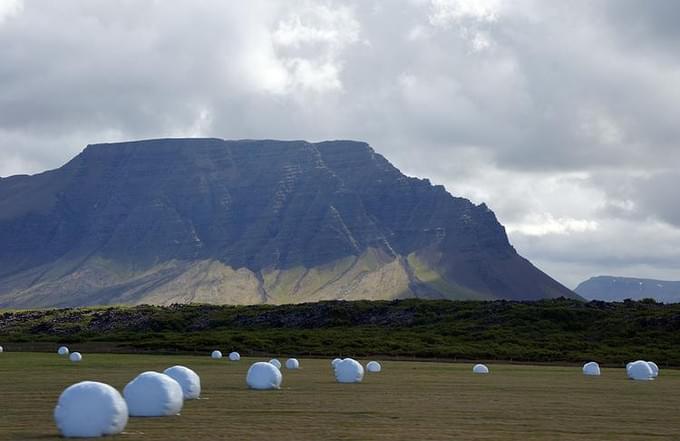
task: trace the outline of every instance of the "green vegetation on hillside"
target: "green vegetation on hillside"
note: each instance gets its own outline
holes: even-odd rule
[[[326,302],[292,305],[219,306],[213,305],[192,305],[115,307],[4,312],[0,314],[0,343],[8,350],[53,350],[57,343],[78,344],[91,350],[174,352],[206,352],[215,348],[239,350],[243,354],[295,354],[303,356],[366,355],[452,359],[475,359],[541,362],[579,362],[592,359],[607,364],[618,365],[636,359],[653,359],[663,366],[680,366],[680,304],[661,304],[649,301],[615,303],[595,302],[586,303],[563,299],[528,302],[494,301],[438,301],[410,299],[393,301]]]

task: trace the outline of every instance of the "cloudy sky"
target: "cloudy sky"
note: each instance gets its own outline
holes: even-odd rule
[[[62,165],[89,143],[170,136],[214,136],[219,138],[364,139],[406,173],[444,184],[451,193],[489,204],[508,231],[517,250],[569,287],[597,273],[680,280],[680,206],[677,193],[680,175],[680,2],[669,0],[569,0],[378,0],[334,1],[116,0],[0,0],[0,176],[37,172]]]

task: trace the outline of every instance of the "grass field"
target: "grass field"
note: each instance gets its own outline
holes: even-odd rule
[[[367,374],[362,384],[342,385],[335,382],[328,360],[302,359],[300,371],[284,371],[283,388],[278,391],[251,391],[245,387],[245,374],[252,358],[236,362],[189,356],[85,354],[82,364],[74,365],[52,353],[0,353],[0,440],[47,440],[59,438],[52,417],[53,408],[61,391],[70,384],[83,380],[95,380],[108,383],[121,390],[130,379],[144,370],[161,370],[176,364],[183,364],[197,371],[202,378],[202,400],[187,402],[180,416],[164,418],[131,418],[124,434],[113,438],[121,440],[274,440],[278,441],[333,440],[632,440],[680,440],[680,371],[666,370],[654,382],[635,382],[627,380],[623,369],[603,369],[603,377],[585,378],[577,367],[490,365],[492,373],[487,376],[473,375],[469,364],[386,361],[380,374]]]

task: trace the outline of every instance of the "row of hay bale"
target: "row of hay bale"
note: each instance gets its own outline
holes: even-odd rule
[[[626,367],[627,374],[629,378],[635,380],[648,381],[653,380],[658,377],[659,373],[659,369],[657,364],[652,361],[637,360],[633,362],[628,363]]]
[[[267,362],[257,362],[251,365],[247,373],[246,380],[248,386],[253,389],[260,390],[280,389],[283,378],[281,371],[282,365],[278,359],[272,359]],[[358,383],[362,381],[364,377],[364,367],[357,361],[351,358],[341,359],[337,358],[331,361],[331,365],[334,371],[336,381],[340,383]],[[370,361],[365,368],[372,373],[379,373],[382,369],[381,364],[376,361]],[[300,368],[300,364],[298,360],[293,357],[287,360],[285,365],[287,369],[295,370]]]
[[[230,361],[240,361],[240,355],[237,351],[233,351],[229,353],[228,357]],[[211,358],[218,360],[223,358],[223,356],[222,352],[218,350],[214,350],[211,354]]]
[[[71,385],[62,392],[54,411],[55,422],[61,434],[65,437],[95,437],[118,434],[124,430],[130,417],[159,417],[179,414],[185,400],[199,399],[201,391],[200,378],[196,372],[184,366],[173,366],[162,373],[150,371],[141,373],[126,385],[122,395],[110,385],[94,381],[84,381]],[[279,389],[282,383],[281,362],[277,359],[273,359],[268,362],[256,362],[251,365],[246,375],[246,384],[252,389],[260,390]],[[354,383],[363,381],[364,367],[353,358],[335,359],[332,363],[337,381],[341,383]],[[291,358],[285,362],[288,369],[300,369],[299,359]],[[381,366],[378,362],[372,361],[367,364],[368,372],[381,372]],[[57,352],[63,356],[68,352],[61,349]]]
[[[61,434],[66,437],[96,437],[121,433],[127,425],[129,417],[157,417],[175,415],[179,413],[183,406],[184,400],[198,399],[201,392],[200,377],[192,370],[183,366],[174,366],[167,369],[162,373],[151,371],[141,373],[126,385],[122,395],[110,385],[94,381],[83,381],[70,386],[63,391],[54,410],[55,422]]]
[[[651,361],[638,360],[633,362],[628,363],[626,367],[627,377],[633,380],[647,381],[655,379],[659,374],[659,367],[655,362]],[[591,376],[600,376],[601,372],[600,365],[596,362],[592,361],[584,364],[582,370],[584,375]]]
[[[651,361],[638,360],[627,364],[626,369],[627,374],[630,379],[642,381],[654,380],[659,374],[659,367],[655,362]],[[597,376],[601,375],[601,369],[597,362],[592,361],[584,364],[582,368],[583,374],[589,376]],[[80,362],[82,359],[82,354],[78,352],[69,353],[69,348],[65,346],[58,347],[58,354],[62,356],[68,356],[72,362]],[[354,367],[344,367],[341,371],[340,377],[345,378],[345,372],[352,372],[347,378],[359,378],[358,370],[352,361],[359,363],[352,359],[344,359],[351,360],[348,364]],[[487,366],[483,364],[477,364],[473,366],[473,373],[480,374],[488,374],[489,370]],[[372,361],[367,364],[367,370],[370,372],[380,372],[381,368],[379,362]],[[286,361],[286,369],[299,369],[299,362],[296,358],[291,358]],[[240,361],[240,354],[234,350],[228,355],[230,361]],[[214,350],[211,354],[212,359],[222,359],[222,353],[218,350]],[[281,369],[282,365],[278,359],[273,359],[268,362],[273,365],[278,369]],[[332,366],[335,368],[338,363],[345,360],[337,358],[332,361]],[[363,367],[361,367],[361,373],[360,377],[363,378]],[[0,354],[4,348],[0,345]]]
[[[70,352],[69,348],[66,346],[60,346],[57,351],[58,355],[63,356],[68,356],[69,360],[72,362],[77,363],[81,361],[83,357],[81,353],[76,351],[72,352]]]

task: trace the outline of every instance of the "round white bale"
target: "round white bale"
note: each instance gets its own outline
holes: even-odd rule
[[[273,365],[278,369],[281,369],[282,365],[281,362],[277,359],[272,359],[268,362]]]
[[[628,377],[634,380],[642,381],[646,381],[653,380],[653,373],[651,368],[647,362],[642,360],[637,360],[639,361],[632,362],[627,370]]]
[[[477,364],[473,366],[473,373],[478,374],[489,374],[489,370],[487,366],[483,364]]]
[[[222,354],[221,351],[217,350],[213,350],[215,351],[212,351],[211,356],[212,359],[220,359],[222,358]]]
[[[355,360],[351,358],[345,358],[336,365],[335,372],[336,380],[340,383],[358,383],[363,380],[364,372],[363,366]]]
[[[182,408],[183,404],[183,395],[182,388],[178,382],[169,376],[161,373],[148,371],[140,374],[125,386],[123,394],[128,406],[130,415],[133,416],[154,417],[174,415],[178,414]]]
[[[229,360],[232,361],[239,361],[240,359],[240,355],[239,353],[234,351],[229,354]]]
[[[198,399],[200,397],[201,389],[200,377],[196,372],[184,366],[177,365],[166,369],[163,373],[174,379],[174,380],[178,382],[182,389],[184,400]]]
[[[54,410],[54,418],[58,429],[63,437],[97,437],[122,433],[128,421],[128,408],[125,401],[117,390],[104,383],[89,381],[84,381],[70,386],[63,391]]]
[[[69,351],[68,347],[64,346],[60,346],[57,351],[58,355],[63,356],[69,355]]]
[[[336,358],[331,361],[331,365],[334,369],[337,365],[337,364],[341,362],[343,360],[340,358]]]
[[[81,361],[82,360],[82,356],[81,353],[77,352],[74,352],[69,355],[69,360],[76,363]]]
[[[582,368],[582,371],[584,375],[595,376],[600,376],[601,372],[599,364],[597,362],[591,361],[592,362],[585,363]]]
[[[279,389],[282,381],[282,375],[279,369],[271,363],[267,362],[257,362],[251,365],[247,373],[246,382],[249,387],[253,389],[260,390]]]
[[[286,362],[286,368],[289,369],[299,369],[299,361],[295,358],[288,358]]]
[[[381,365],[379,362],[375,361],[371,361],[367,363],[366,367],[368,372],[372,373],[376,373],[381,372]]]

